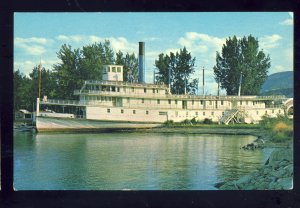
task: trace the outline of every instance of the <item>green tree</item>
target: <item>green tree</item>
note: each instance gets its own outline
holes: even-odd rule
[[[195,94],[197,89],[198,83],[197,79],[191,79],[191,77],[195,71],[194,69],[195,61],[195,57],[194,59],[185,47],[175,54],[170,51],[170,55],[159,54],[158,59],[159,60],[155,60],[155,66],[158,70],[157,76],[155,78],[156,82],[163,83],[171,86],[171,93],[176,94],[184,94],[185,92],[189,94]]]
[[[236,36],[230,37],[226,39],[226,43],[223,45],[221,55],[218,51],[216,54],[216,64],[213,69],[214,69],[214,76],[215,80],[219,83],[221,88],[226,90],[227,95],[237,95],[239,87],[240,82],[240,78],[242,75],[241,95],[258,95],[261,87],[265,81],[267,77],[268,70],[271,66],[270,59],[269,55],[266,56],[262,50],[259,50],[259,41],[250,35],[238,40]]]
[[[56,78],[57,83],[59,87],[57,91],[58,98],[67,99],[74,99],[73,93],[74,89],[76,89],[80,88],[83,82],[81,75],[82,70],[80,69],[81,55],[80,51],[81,50],[77,49],[72,50],[72,46],[64,44],[61,48],[57,54],[57,56],[61,61],[61,63],[55,64],[53,67],[53,71]]]
[[[14,71],[14,94],[13,92],[14,100],[14,112],[21,109],[25,109],[31,111],[32,109],[32,103],[28,97],[30,94],[29,86],[30,84],[30,79],[20,72],[19,68],[17,71]]]
[[[85,80],[102,80],[103,65],[112,64],[115,62],[114,56],[114,52],[112,49],[108,40],[103,43],[96,43],[87,46],[83,46],[82,49],[74,49],[69,45],[63,44],[56,56],[61,60],[60,63],[54,65],[53,68],[54,76],[59,87],[57,91],[58,98],[69,99],[74,99],[73,90],[81,88]]]
[[[123,65],[123,77],[124,81],[129,81],[130,77],[131,76],[132,76],[134,80],[137,80],[138,74],[138,59],[133,52],[132,54],[126,53],[125,58],[121,51],[120,51],[116,53],[116,59],[115,64],[119,65]]]

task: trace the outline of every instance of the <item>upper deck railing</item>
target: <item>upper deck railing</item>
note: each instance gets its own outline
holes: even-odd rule
[[[269,96],[224,96],[202,95],[186,95],[168,94],[164,94],[150,93],[152,92],[147,93],[127,92],[114,92],[110,91],[92,90],[75,90],[73,95],[99,95],[103,96],[124,97],[145,98],[150,98],[171,99],[185,99],[190,100],[194,99],[197,100],[238,100],[236,101],[245,100],[276,100],[285,99],[287,98],[283,95]]]
[[[138,87],[145,88],[143,87],[154,88],[160,88],[167,89],[168,87],[167,85],[163,84],[158,84],[134,83],[129,82],[115,81],[108,81],[92,80],[88,80],[83,83],[85,84],[97,84],[101,85],[116,86],[125,86],[134,87]]]

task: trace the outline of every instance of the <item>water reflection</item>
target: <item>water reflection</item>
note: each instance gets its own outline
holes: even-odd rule
[[[256,137],[250,136],[233,136],[181,134],[125,133],[83,134],[41,134],[33,135],[29,133],[17,133],[14,137],[14,185],[19,190],[120,190],[124,189],[145,190],[212,190],[215,183],[230,178],[236,178],[259,167],[268,153],[264,151],[242,151],[240,147],[253,141]]]

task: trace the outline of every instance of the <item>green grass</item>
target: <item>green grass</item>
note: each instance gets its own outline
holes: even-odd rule
[[[294,132],[293,131],[293,120],[290,119],[286,116],[277,116],[276,118],[272,118],[267,116],[266,115],[260,123],[260,128],[267,130],[267,131],[272,139],[270,139],[274,142],[279,143],[292,140]]]
[[[240,129],[255,129],[259,128],[259,125],[257,124],[231,124],[227,125],[223,124],[218,124],[211,121],[210,119],[199,122],[200,121],[195,122],[192,118],[192,120],[185,119],[187,120],[185,120],[181,122],[175,122],[172,120],[167,121],[164,123],[164,127],[173,128],[187,127],[192,128],[221,128]]]

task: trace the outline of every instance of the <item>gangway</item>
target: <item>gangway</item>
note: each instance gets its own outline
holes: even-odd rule
[[[222,123],[226,125],[228,125],[229,122],[233,120],[237,121],[236,120],[235,118],[240,111],[239,109],[231,109],[226,111],[225,112],[221,119],[220,118],[220,123]]]

